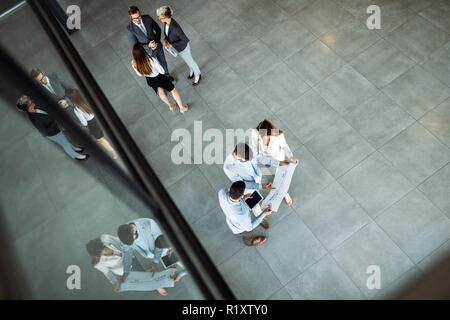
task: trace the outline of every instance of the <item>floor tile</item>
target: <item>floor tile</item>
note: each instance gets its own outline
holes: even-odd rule
[[[434,205],[441,209],[450,219],[450,200],[448,196],[450,193],[450,164],[448,164],[433,175],[418,186],[418,189],[424,193],[426,197],[432,201]]]
[[[219,270],[227,283],[235,295],[237,299],[266,299],[276,292],[281,288],[281,284],[273,272],[255,248],[249,248],[245,247],[225,262],[219,266]],[[236,272],[236,270],[240,270],[242,272]],[[265,245],[269,242],[267,242],[262,245]]]
[[[450,12],[450,4],[443,0],[435,1],[432,6],[428,7],[418,14],[423,17],[429,21],[435,26],[439,28],[445,32],[450,33],[450,22],[449,18]]]
[[[344,115],[352,111],[360,104],[366,101],[378,92],[378,89],[352,67],[348,65],[345,65],[331,76],[320,83],[314,88],[334,109],[342,115]]]
[[[441,168],[449,161],[450,154],[448,149],[424,128],[420,124],[415,123],[381,148],[380,152],[416,186],[422,182]]]
[[[383,157],[380,153],[376,152],[370,156],[360,164],[341,177],[339,181],[343,186],[369,214],[373,218],[411,191],[414,187],[406,178]]]
[[[405,111],[396,105],[391,99],[381,92],[357,107],[351,112],[345,116],[345,118],[349,124],[359,132],[373,147],[377,149],[393,138],[399,133],[411,125],[415,120]]]
[[[437,50],[433,53],[429,55],[427,59],[420,64],[426,70],[432,74],[437,78],[444,84],[450,87],[450,42],[448,42],[446,46],[444,46]]]
[[[311,0],[274,0],[275,3],[289,14],[291,15],[303,8],[311,2]]]
[[[365,298],[349,277],[344,273],[338,265],[330,255],[326,255],[322,259],[299,276],[286,285],[286,289],[295,300],[342,300],[355,299],[360,300]]]
[[[287,65],[298,75],[303,79],[311,86],[316,84],[340,68],[345,63],[342,59],[320,41],[316,39],[316,41],[302,49],[301,51],[294,54],[286,60]]]
[[[413,262],[417,263],[427,256],[450,238],[450,220],[426,198],[423,194],[415,189],[404,198],[382,213],[376,220],[377,223],[406,254],[410,257]]]
[[[326,251],[302,221],[295,215],[290,215],[284,219],[279,223],[269,230],[269,236],[267,242],[257,249],[270,266],[282,284],[286,284],[295,277],[317,261],[326,254]]]
[[[192,226],[194,232],[216,265],[218,265],[230,259],[236,252],[245,247],[241,236],[233,234],[226,223],[226,217],[220,208],[216,208],[196,221]]]
[[[354,282],[367,298],[371,298],[381,294],[392,283],[413,267],[413,263],[403,252],[386,234],[383,230],[378,227],[375,223],[371,223],[359,231],[346,241],[339,247],[333,251],[332,255],[343,270]],[[372,274],[367,272],[369,266],[378,266],[380,269],[380,274],[381,288],[372,290],[367,287],[367,281]]]
[[[342,175],[374,151],[374,149],[351,127],[344,120],[339,120],[333,125],[306,143],[307,148],[318,158],[332,175],[336,178]]]
[[[280,24],[261,37],[261,40],[275,53],[281,58],[285,59],[314,41],[317,38],[293,18],[288,18],[286,21]],[[283,37],[279,36],[283,33]],[[297,0],[296,3],[300,3]]]
[[[413,18],[416,14],[413,10],[407,7],[403,0],[385,0],[378,4],[382,13],[381,24],[381,29],[376,31],[381,35],[385,36],[409,20]]]
[[[269,296],[268,300],[292,300],[292,298],[288,292],[286,288],[283,287],[283,288],[278,291],[270,297]]]
[[[450,122],[450,98],[441,104],[431,111],[427,113],[424,117],[418,121],[425,127],[441,141],[449,147],[450,147],[450,129],[448,125]]]
[[[417,264],[420,269],[425,272],[429,272],[430,271],[438,265],[444,259],[450,254],[450,240],[446,242]]]
[[[281,61],[267,46],[260,41],[256,41],[245,47],[230,57],[226,59],[229,65],[241,78],[248,86],[262,77],[268,72],[278,67]]]
[[[408,56],[417,62],[420,62],[426,59],[429,54],[443,45],[449,40],[449,36],[443,31],[435,27],[425,19],[419,16],[416,16],[387,35],[386,39],[401,50]]]
[[[291,103],[286,107],[276,113],[279,118],[284,121],[296,136],[304,143],[308,142],[318,134],[329,127],[337,121],[340,117],[334,109],[314,90],[309,90],[298,99]]]
[[[450,96],[450,89],[444,85],[431,74],[418,65],[405,73],[396,79],[383,89],[383,92],[393,99],[396,103],[409,113],[416,119],[421,118],[425,113],[444,101],[448,97]]]
[[[344,8],[354,16],[358,18],[366,18],[366,20],[369,15],[366,13],[367,9],[370,5],[377,5],[382,1],[378,0],[336,0],[335,2],[340,5]]]
[[[339,183],[335,182],[329,186],[306,204],[301,209],[297,210],[299,216],[328,250],[332,250],[372,220],[369,217],[361,207],[342,187]]]
[[[274,112],[284,108],[302,95],[306,91],[310,88],[303,80],[290,70],[286,64],[282,63],[278,65],[278,67],[270,71],[254,83],[251,87],[262,101]]]
[[[350,64],[354,68],[376,86],[381,89],[402,74],[415,65],[414,61],[403,54],[391,44],[384,40],[381,40],[365,51],[353,60]]]

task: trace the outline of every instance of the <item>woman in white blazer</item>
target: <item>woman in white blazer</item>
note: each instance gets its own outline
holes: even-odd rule
[[[90,241],[86,246],[88,252],[92,259],[92,263],[95,268],[102,272],[113,285],[116,292],[123,291],[150,291],[157,290],[161,295],[166,296],[167,292],[163,287],[173,287],[175,282],[177,282],[186,274],[185,272],[179,273],[173,268],[169,268],[163,271],[155,273],[153,276],[151,272],[138,272],[132,271],[124,275],[123,253],[124,249],[123,245],[117,237],[105,234],[100,237]]]
[[[260,122],[256,128],[252,130],[251,139],[251,146],[253,150],[259,154],[269,156],[279,161],[285,161],[283,160],[288,159],[297,165],[298,159],[294,157],[294,156],[287,143],[285,139],[284,132],[278,129],[269,121],[265,119],[261,122]],[[292,204],[292,199],[288,192],[285,197],[286,202],[290,207]]]

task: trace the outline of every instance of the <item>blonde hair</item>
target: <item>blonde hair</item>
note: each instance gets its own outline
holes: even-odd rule
[[[159,8],[156,11],[157,16],[161,16],[165,18],[171,18],[173,14],[173,9],[168,6],[163,6]]]

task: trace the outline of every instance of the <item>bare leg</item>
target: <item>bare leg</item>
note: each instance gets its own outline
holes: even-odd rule
[[[290,206],[291,206],[293,201],[292,200],[292,199],[289,194],[288,192],[285,196],[285,200],[289,207]]]
[[[158,94],[161,100],[168,105],[171,111],[173,112],[174,108],[176,105],[175,103],[171,103],[167,96],[167,95],[164,89],[159,87],[158,88]]]
[[[111,153],[113,159],[117,159],[118,158],[118,154],[117,153],[112,147],[108,141],[107,141],[104,137],[97,140],[102,146],[105,149],[109,152]]]
[[[180,109],[180,112],[184,113],[188,108],[186,104],[186,106],[183,105],[181,98],[177,89],[175,87],[171,92],[171,93],[173,97],[177,103]]]

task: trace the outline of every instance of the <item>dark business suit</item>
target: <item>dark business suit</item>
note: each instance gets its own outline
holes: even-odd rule
[[[147,32],[146,34],[131,20],[129,24],[126,29],[127,36],[129,41],[132,46],[137,42],[141,44],[148,53],[153,57],[157,59],[163,68],[167,77],[169,74],[167,64],[162,46],[160,42],[161,36],[161,29],[157,23],[148,15],[142,15],[141,19]],[[157,49],[153,50],[148,46],[148,43],[153,40],[158,44]]]
[[[166,40],[179,52],[183,51],[186,47],[189,41],[188,37],[185,34],[180,26],[176,21],[176,20],[172,18],[170,23],[168,35],[165,35],[165,40]],[[165,22],[163,30],[165,30],[166,24]]]

